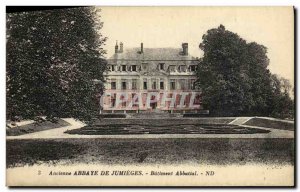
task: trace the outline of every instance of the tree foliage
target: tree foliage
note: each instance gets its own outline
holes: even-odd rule
[[[98,106],[95,95],[103,90],[102,84],[98,88],[93,82],[94,78],[103,81],[103,73],[106,69],[106,62],[103,58],[105,51],[102,47],[106,39],[100,33],[103,24],[99,19],[99,10],[93,8],[85,7],[84,8],[62,9],[43,11],[7,14],[7,118],[11,119],[17,116],[31,119],[37,116],[45,115],[49,118],[58,117],[72,117],[83,120],[90,120],[97,112]]]
[[[287,118],[294,118],[294,109],[295,105],[294,104],[294,100],[292,100],[290,96],[291,86],[290,82],[287,79],[280,77],[277,75],[272,74],[271,77],[271,85],[273,92],[272,98],[273,104],[272,102],[273,110],[271,114],[271,115],[276,117]]]
[[[199,46],[204,53],[203,57],[199,63],[197,74],[198,79],[197,82],[202,91],[202,100],[204,107],[210,109],[211,113],[215,115],[229,116],[244,115],[260,115],[267,116],[274,115],[279,116],[277,111],[281,111],[280,107],[274,104],[279,95],[285,95],[282,91],[276,93],[276,89],[271,85],[274,83],[270,71],[268,70],[269,60],[267,56],[267,48],[254,42],[248,43],[236,34],[225,29],[224,25],[220,25],[219,27],[208,30],[207,34],[203,35],[202,42]],[[283,102],[291,101],[287,93]],[[284,81],[287,87],[288,82]],[[283,105],[290,105],[286,103]]]

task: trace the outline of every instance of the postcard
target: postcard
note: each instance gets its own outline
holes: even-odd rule
[[[205,187],[230,186],[253,187],[264,186],[275,187],[295,187],[295,111],[294,88],[294,10],[293,6],[281,7],[201,7],[197,6],[171,7],[150,6],[146,7],[91,6],[87,7],[42,7],[38,10],[19,9],[7,8],[6,26],[6,186],[24,186],[160,186],[167,187],[182,186]]]

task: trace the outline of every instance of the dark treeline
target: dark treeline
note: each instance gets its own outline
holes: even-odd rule
[[[99,19],[99,10],[88,7],[82,7],[80,8],[51,10],[43,11],[11,13],[7,14],[7,119],[13,119],[16,117],[21,117],[27,119],[33,119],[34,117],[44,115],[51,119],[58,117],[72,117],[83,120],[90,120],[97,112],[99,107],[95,98],[103,89],[102,85],[95,85],[94,79],[103,80],[103,72],[106,68],[106,62],[103,58],[104,51],[102,47],[106,39],[99,32],[102,27],[102,23]]]
[[[248,43],[236,34],[225,29],[221,24],[218,28],[210,29],[202,38],[202,42],[199,46],[204,52],[204,56],[200,61],[197,73],[198,80],[197,82],[203,94],[203,107],[209,109],[212,115],[223,116],[241,116],[245,115],[270,116],[282,118],[294,118],[294,102],[290,97],[291,86],[288,80],[278,77],[277,75],[271,74],[268,68],[269,62],[267,55],[267,48],[254,42]]]

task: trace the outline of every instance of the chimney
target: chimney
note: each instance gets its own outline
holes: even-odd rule
[[[115,49],[115,53],[118,53],[118,42],[116,41]]]
[[[183,55],[188,55],[188,43],[182,43],[183,53]]]
[[[141,43],[141,48],[140,52],[143,53],[143,43]]]
[[[123,53],[123,44],[124,43],[120,42],[120,48],[119,53]]]

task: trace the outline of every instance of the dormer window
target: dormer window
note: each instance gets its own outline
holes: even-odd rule
[[[136,65],[132,65],[132,71],[137,71],[137,66]]]
[[[164,70],[164,63],[159,63],[159,70]]]
[[[196,72],[196,65],[191,65],[190,67],[190,71],[194,72],[195,70]]]
[[[121,67],[122,71],[126,71],[126,65],[122,65]]]

